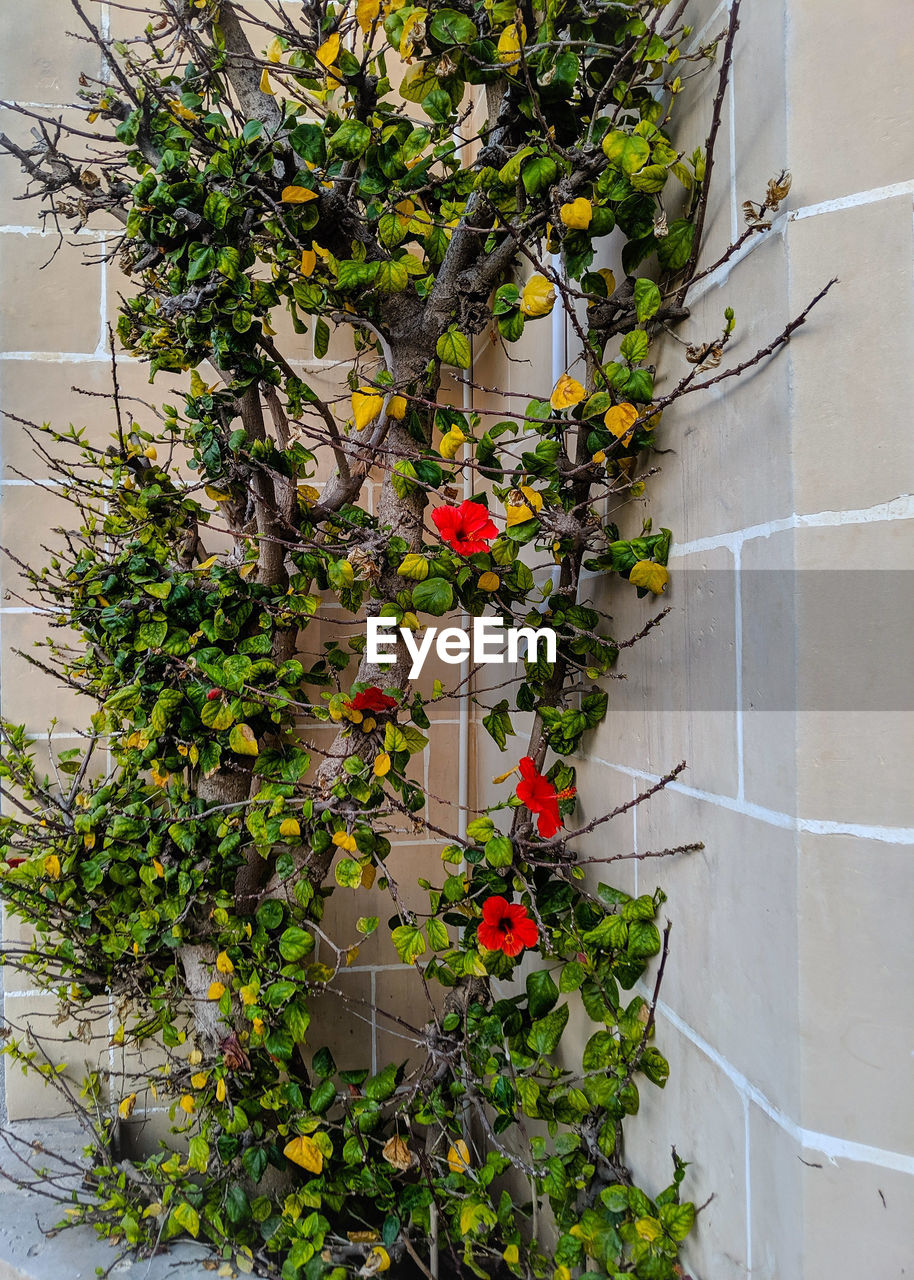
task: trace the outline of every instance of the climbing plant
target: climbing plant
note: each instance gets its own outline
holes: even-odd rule
[[[655,387],[655,340],[688,318],[689,290],[719,264],[697,265],[740,0],[725,31],[697,41],[682,3],[480,0],[284,4],[167,0],[115,40],[74,0],[82,35],[102,53],[104,76],[82,78],[80,125],[8,103],[38,124],[27,148],[1,136],[53,227],[118,226],[105,242],[128,279],[113,347],[184,381],[170,404],[142,405],[122,393],[114,359],[109,447],[78,429],[32,428],[36,445],[77,513],[58,554],[22,571],[47,617],[80,637],[35,661],[87,697],[86,738],[43,775],[25,727],[3,723],[0,892],[9,911],[34,927],[34,942],[7,946],[7,957],[53,994],[80,1035],[112,1001],[115,1044],[157,1050],[156,1065],[73,1092],[40,1038],[11,1034],[5,1052],[68,1093],[91,1134],[91,1198],[71,1205],[70,1217],[147,1253],[181,1234],[209,1243],[231,1269],[294,1280],[370,1275],[669,1279],[696,1217],[675,1152],[669,1186],[640,1188],[624,1158],[623,1123],[669,1072],[653,1031],[668,932],[658,925],[661,892],[633,897],[584,872],[579,840],[631,807],[577,821],[573,756],[608,713],[605,681],[624,647],[649,632],[667,579],[671,532],[646,519],[636,537],[623,537],[611,513],[643,493],[664,410],[776,353],[807,313],[753,355],[725,364],[736,321],[728,309],[714,334],[690,335],[681,371]],[[508,758],[495,805],[432,824],[414,760],[435,746],[429,703],[477,699],[472,679],[449,668],[427,693],[410,683],[410,648],[398,629],[389,664],[368,661],[364,615],[387,618],[411,634],[454,612],[556,631],[556,659],[537,648],[485,709],[484,727]],[[550,396],[516,394],[475,409],[474,344],[487,337],[505,353],[559,308],[570,354]],[[417,991],[407,1009],[370,1008],[339,982],[366,937],[387,932]],[[410,1044],[411,1060],[340,1067],[326,1044],[328,1008],[387,1021]],[[688,80],[715,62],[706,146],[682,154],[674,114]],[[398,832],[418,830],[431,843],[422,910],[409,908],[388,859]],[[641,636],[614,636],[584,571],[645,599]],[[170,1109],[174,1136],[159,1149],[124,1158],[123,1126],[153,1102]],[[333,894],[357,898],[373,885],[389,895],[389,918],[354,912],[350,932],[332,931],[324,915]],[[719,261],[766,228],[790,186],[783,173],[747,211],[746,231]],[[336,395],[307,373],[303,352],[324,363],[348,334]],[[606,834],[591,864],[631,856]],[[518,746],[517,714],[533,713],[530,741]],[[318,722],[337,726],[321,750],[312,740]]]

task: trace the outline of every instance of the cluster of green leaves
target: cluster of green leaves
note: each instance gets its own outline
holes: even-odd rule
[[[643,596],[664,589],[670,530],[623,539],[598,498],[643,493],[635,467],[658,425],[650,342],[694,246],[693,210],[705,158],[676,151],[669,125],[688,28],[664,25],[664,4],[472,1],[457,8],[362,0],[309,9],[301,29],[279,23],[242,58],[210,8],[188,26],[192,56],[170,59],[150,25],[146,63],[131,44],[112,47],[124,75],[92,98],[92,116],[114,121],[120,159],[109,185],[125,195],[126,262],[138,284],[117,326],[121,343],[152,369],[191,374],[183,405],[163,405],[159,431],[120,427],[107,454],[86,447],[63,489],[81,505],[81,529],[31,582],[56,619],[80,636],[80,649],[55,654],[65,678],[95,701],[89,744],[55,760],[56,781],[42,776],[24,728],[5,725],[0,775],[26,806],[0,818],[1,894],[38,932],[19,959],[75,1013],[110,989],[128,1010],[115,1042],[165,1047],[168,1065],[119,1101],[117,1124],[154,1088],[168,1099],[184,1146],[147,1156],[139,1182],[104,1160],[93,1171],[102,1204],[75,1210],[118,1239],[146,1248],[183,1233],[209,1242],[239,1269],[294,1280],[340,1280],[402,1266],[437,1223],[454,1269],[481,1277],[672,1280],[695,1207],[679,1201],[684,1165],[654,1200],[634,1184],[622,1158],[622,1121],[638,1112],[641,1088],[667,1081],[649,1002],[633,990],[663,946],[656,921],[663,898],[589,885],[568,835],[546,845],[514,789],[444,847],[440,871],[420,880],[428,907],[407,910],[387,867],[396,820],[422,822],[427,798],[414,760],[429,748],[429,696],[350,671],[365,646],[358,615],[366,608],[415,631],[455,609],[557,632],[558,656],[527,658],[519,681],[482,718],[497,746],[507,751],[517,713],[535,713],[544,781],[566,822],[575,809],[572,756],[608,713],[603,678],[620,653],[604,614],[579,598],[580,570],[623,577]],[[425,1062],[338,1068],[315,1014],[344,999],[337,977],[379,929],[424,985],[444,988],[445,1008],[411,1031]],[[567,370],[548,399],[526,395],[498,421],[439,401],[441,365],[470,369],[473,337],[488,327],[509,344],[561,304],[581,336],[581,383]],[[323,360],[336,324],[352,324],[351,415],[324,400],[293,354],[278,351],[282,310]],[[501,526],[470,554],[414,519],[429,498],[451,504],[469,465],[474,502]],[[480,941],[485,905],[495,897],[524,910],[538,937],[520,987],[517,957]],[[354,483],[335,505],[312,483],[336,466],[382,465],[389,523]],[[333,893],[358,896],[374,886],[391,889],[392,915],[358,915],[350,938],[328,934],[326,904]],[[555,1251],[531,1237],[521,1175],[559,1230]],[[307,730],[334,723],[340,738],[316,782]],[[330,602],[344,620],[308,659],[299,643]],[[189,950],[211,976],[203,1018],[187,1005]],[[621,232],[624,286],[597,264],[602,239]],[[461,136],[485,85],[493,114],[477,140]],[[394,425],[401,456],[355,451]],[[261,111],[234,90],[257,60]],[[268,398],[276,433],[243,409],[249,395]],[[591,1025],[583,1045],[566,1035],[572,1004]],[[229,531],[231,549],[207,556],[201,540]],[[14,1039],[6,1051],[25,1063],[35,1055]],[[209,387],[198,368],[207,360],[221,379]]]

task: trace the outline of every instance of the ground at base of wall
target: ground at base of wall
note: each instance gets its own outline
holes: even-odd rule
[[[64,1217],[64,1206],[32,1191],[17,1189],[8,1177],[24,1179],[28,1173],[13,1152],[24,1149],[21,1142],[40,1142],[47,1155],[41,1159],[48,1169],[55,1170],[54,1154],[68,1161],[83,1162],[84,1133],[69,1119],[9,1123],[0,1132],[0,1172],[7,1176],[0,1177],[0,1280],[95,1280],[99,1275],[136,1280],[202,1280],[215,1275],[215,1271],[203,1266],[204,1259],[211,1261],[212,1255],[188,1242],[170,1246],[167,1252],[151,1260],[120,1259],[116,1250],[87,1227],[74,1227],[50,1235],[46,1234]]]

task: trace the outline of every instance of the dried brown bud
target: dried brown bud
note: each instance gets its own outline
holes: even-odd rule
[[[250,1070],[250,1061],[241,1044],[236,1033],[233,1032],[221,1042],[220,1047],[222,1051],[224,1063],[228,1071]]]
[[[768,184],[766,198],[766,206],[773,211],[777,210],[780,204],[788,196],[792,183],[792,174],[788,171],[782,171],[778,178],[772,178]]]

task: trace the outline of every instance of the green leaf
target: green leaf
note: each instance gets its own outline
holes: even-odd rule
[[[362,871],[361,864],[352,858],[340,859],[336,866],[334,873],[337,883],[341,886],[355,889],[361,887]]]
[[[556,1004],[559,996],[559,991],[549,972],[545,970],[539,970],[528,974],[526,981],[526,988],[528,999],[528,1007],[531,1018],[540,1019],[550,1011]]]
[[[403,291],[409,285],[409,274],[405,265],[398,261],[386,261],[380,263],[376,274],[375,285],[382,292],[394,293]]]
[[[631,185],[635,190],[643,193],[654,194],[662,190],[668,178],[668,170],[666,166],[658,164],[650,164],[642,168],[630,178]]]
[[[659,1210],[659,1219],[666,1233],[676,1242],[681,1242],[689,1233],[694,1225],[695,1217],[695,1208],[693,1203],[662,1205]]]
[[[313,950],[315,945],[312,935],[306,931],[296,926],[289,926],[282,934],[279,941],[279,951],[284,960],[291,963],[299,960],[310,954]]]
[[[312,1062],[312,1067],[315,1074],[323,1079],[332,1076],[336,1071],[336,1064],[331,1052],[328,1047],[323,1047],[315,1053]]]
[[[329,326],[323,318],[319,318],[315,321],[313,339],[313,351],[316,359],[323,359],[326,355],[329,348],[330,334]]]
[[[427,578],[415,586],[412,591],[412,601],[416,610],[437,616],[441,616],[453,606],[453,589],[450,583],[442,578]]]
[[[334,153],[348,159],[356,159],[362,156],[367,149],[371,141],[371,130],[369,126],[358,120],[348,120],[343,123],[329,139],[329,149]]]
[[[639,322],[643,323],[654,315],[659,310],[662,300],[660,290],[654,282],[645,278],[639,278],[634,284],[634,297],[636,309],[636,315]]]
[[[463,333],[455,329],[448,331],[439,338],[436,345],[436,351],[439,358],[445,363],[464,369],[470,368],[472,358],[470,341]]]
[[[391,482],[397,497],[403,500],[415,490],[416,469],[410,460],[401,459],[395,463],[391,475]]]
[[[533,198],[552,184],[558,172],[556,162],[548,157],[536,157],[525,164],[522,170],[522,181],[527,194]]]
[[[501,750],[505,749],[507,736],[515,734],[508,710],[508,700],[503,698],[483,719],[483,724],[485,728]]]
[[[426,941],[420,928],[413,925],[400,925],[392,931],[392,940],[396,950],[402,962],[408,964],[414,963],[417,958],[425,953],[427,949]]]
[[[452,9],[444,8],[436,12],[428,28],[428,34],[436,42],[446,47],[467,45],[478,39],[478,31],[474,23],[464,14]]]
[[[664,270],[680,270],[687,265],[691,255],[694,233],[694,225],[686,219],[680,219],[670,223],[667,236],[657,239],[657,257]]]
[[[507,836],[500,835],[493,835],[485,844],[485,858],[488,864],[495,868],[503,868],[512,865],[514,853],[512,842]]]
[[[569,1008],[567,1004],[559,1007],[551,1012],[543,1018],[533,1023],[528,1034],[528,1041],[532,1049],[543,1056],[553,1053],[559,1044],[569,1016]]]
[[[366,1097],[375,1102],[383,1101],[390,1097],[396,1089],[397,1077],[399,1069],[396,1064],[388,1064],[383,1071],[366,1081],[363,1087],[363,1091]]]
[[[625,335],[620,345],[620,351],[622,355],[629,363],[636,364],[643,360],[648,353],[649,347],[649,340],[646,333],[642,330],[635,330]]]
[[[356,260],[344,260],[339,262],[337,273],[337,282],[340,290],[347,291],[359,289],[373,283],[377,275],[380,264],[376,261],[368,262],[363,262]]]
[[[429,942],[433,950],[441,951],[447,949],[450,945],[450,939],[445,925],[439,919],[432,918],[427,921],[426,930]]]

